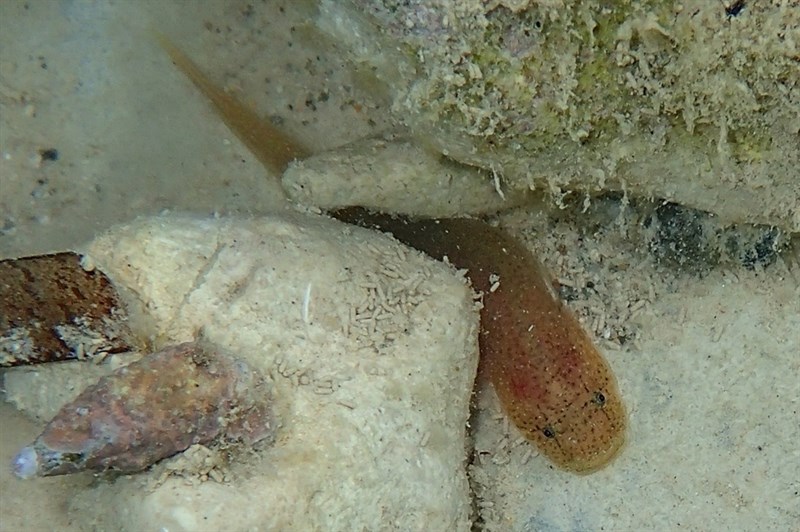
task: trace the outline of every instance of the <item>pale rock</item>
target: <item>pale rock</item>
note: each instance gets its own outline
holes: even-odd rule
[[[281,216],[247,219],[201,219],[184,216],[149,217],[111,230],[88,245],[88,257],[121,288],[131,307],[134,325],[158,347],[202,336],[262,370],[272,380],[277,424],[274,443],[251,451],[237,450],[222,482],[165,478],[163,466],[110,483],[102,482],[72,497],[72,514],[101,528],[120,530],[470,530],[470,495],[465,470],[465,431],[478,356],[477,336],[478,316],[469,286],[450,268],[404,246],[382,234],[349,226],[322,216],[292,212]]]

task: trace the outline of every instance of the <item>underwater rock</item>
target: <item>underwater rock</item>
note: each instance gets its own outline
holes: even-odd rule
[[[517,190],[507,190],[496,173],[460,164],[440,154],[401,138],[370,138],[327,152],[319,153],[289,165],[282,177],[282,184],[289,197],[301,205],[312,205],[328,210],[356,205],[383,212],[425,217],[445,217],[492,213],[519,205],[526,198],[526,194]]]
[[[268,388],[265,380],[244,363],[211,347],[196,343],[185,343],[142,358],[102,378],[61,409],[31,445],[22,449],[13,460],[13,471],[20,478],[69,474],[87,470],[99,472],[111,470],[127,473],[140,471],[162,459],[182,451],[195,444],[205,444],[221,437],[251,444],[268,437],[272,431]]]
[[[4,367],[71,359],[83,359],[131,350],[132,342],[127,323],[127,315],[107,277],[87,264],[82,266],[80,256],[74,253],[53,254],[0,261],[0,367]]]
[[[777,227],[744,224],[724,227],[709,213],[688,208],[669,202],[661,202],[643,221],[643,236],[650,250],[658,262],[690,273],[702,275],[721,263],[738,264],[750,270],[766,267],[775,262],[779,254],[789,247],[789,237]]]
[[[605,10],[599,2],[513,2],[446,0],[403,2],[380,0],[321,0],[316,24],[360,71],[374,74],[365,89],[388,96],[395,115],[425,142],[459,162],[498,172],[506,191],[536,189],[553,192],[557,202],[563,193],[579,191],[588,195],[617,190],[638,198],[661,198],[715,214],[723,224],[759,222],[793,232],[800,231],[800,198],[798,125],[800,72],[800,12],[793,3],[750,2],[732,17],[725,1],[697,3],[694,7],[664,1],[619,3]],[[416,188],[426,194],[424,176]]]

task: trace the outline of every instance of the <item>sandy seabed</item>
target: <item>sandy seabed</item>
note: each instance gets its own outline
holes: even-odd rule
[[[154,27],[173,38],[220,83],[319,151],[385,130],[391,125],[380,99],[357,93],[352,75],[329,44],[327,52],[309,45],[309,29],[291,2],[201,1],[146,2],[6,0],[0,6],[0,259],[76,248],[113,224],[164,211],[192,212],[202,216],[269,213],[280,200],[276,182],[241,145],[157,47],[150,31]],[[516,212],[506,223],[525,233],[560,278],[570,279],[570,264],[585,264],[592,252],[618,267],[580,274],[595,279],[600,296],[578,312],[596,334],[619,380],[630,414],[629,443],[611,467],[582,478],[554,469],[510,428],[488,396],[475,422],[476,459],[470,469],[479,522],[489,530],[753,530],[792,530],[800,520],[800,460],[798,456],[800,392],[800,271],[790,256],[760,272],[733,267],[714,271],[700,279],[663,272],[628,248],[608,249],[602,241],[579,240],[576,231],[544,223],[538,215]],[[22,482],[0,467],[0,530],[83,530],[81,521],[67,511],[71,494],[92,484],[91,475]],[[25,418],[8,404],[0,404],[0,460],[7,464],[18,449],[33,439],[44,423]],[[636,339],[621,346],[602,340],[605,331],[624,315]]]

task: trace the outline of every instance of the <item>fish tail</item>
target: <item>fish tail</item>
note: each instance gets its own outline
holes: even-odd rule
[[[265,167],[280,176],[292,161],[306,158],[310,153],[299,141],[265,121],[253,110],[243,104],[209,80],[198,66],[164,35],[154,31],[156,39],[178,68],[210,102],[215,111],[233,133],[237,136]]]

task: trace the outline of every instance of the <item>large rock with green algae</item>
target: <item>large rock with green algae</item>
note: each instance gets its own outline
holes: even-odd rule
[[[400,2],[389,0],[320,1],[317,24],[344,46],[353,62],[364,67],[388,94],[395,111],[423,141],[459,161],[485,168],[501,174],[505,189],[546,188],[558,199],[572,190],[590,194],[606,190],[622,190],[638,196],[663,198],[717,214],[722,223],[749,222],[773,224],[792,231],[800,231],[800,10],[787,3],[726,3],[693,0],[678,4],[654,0],[644,2],[431,0]]]

